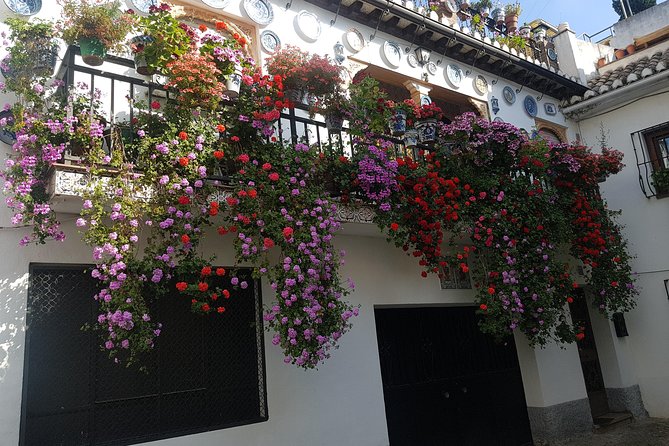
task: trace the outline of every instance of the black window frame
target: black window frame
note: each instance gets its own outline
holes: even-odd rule
[[[669,121],[631,133],[631,137],[639,175],[639,183],[643,193],[648,198],[656,197],[657,199],[669,197],[669,186],[658,188],[655,183],[653,177],[657,172],[665,172],[669,177],[669,142],[664,155],[658,143],[659,140],[669,140]]]
[[[260,325],[256,327],[255,346],[258,359],[257,365],[259,416],[251,420],[238,421],[179,429],[174,431],[151,433],[130,438],[98,441],[86,439],[84,444],[81,439],[73,439],[73,443],[95,446],[124,446],[181,437],[189,435],[266,422],[269,418],[268,409],[266,363],[264,340],[264,329],[261,286],[260,279],[253,279],[253,293],[255,308],[255,322]],[[31,331],[29,326],[31,307],[34,296],[31,292],[33,285],[33,278],[36,270],[43,269],[86,272],[95,267],[89,264],[44,263],[29,263],[29,283],[26,304],[26,328],[22,388],[22,400],[20,410],[20,425],[19,446],[25,446],[28,440],[26,436],[29,382],[30,360]],[[99,333],[91,329],[89,336],[99,343]],[[93,395],[93,404],[97,403]],[[250,278],[250,268],[243,268],[248,270]],[[87,297],[92,301],[92,295]],[[86,385],[91,386],[90,380]],[[137,398],[144,398],[143,394]],[[91,410],[95,410],[94,406]]]

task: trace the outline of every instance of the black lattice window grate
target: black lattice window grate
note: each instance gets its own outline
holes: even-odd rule
[[[262,317],[259,283],[251,281],[248,289],[240,291],[229,301],[224,315],[199,316],[189,312],[189,302],[175,294],[163,297],[155,303],[154,315],[163,323],[163,330],[154,352],[146,358],[147,374],[112,363],[99,348],[98,333],[80,328],[86,323],[93,323],[97,313],[93,296],[97,285],[83,266],[49,265],[31,265],[28,299],[28,319],[20,446],[70,445],[125,445],[264,421],[267,417]]]

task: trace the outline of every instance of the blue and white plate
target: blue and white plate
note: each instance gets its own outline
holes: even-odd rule
[[[42,6],[42,0],[4,0],[7,7],[13,12],[20,15],[27,16],[33,15],[37,13],[41,10]]]
[[[510,105],[514,104],[516,100],[516,94],[512,87],[508,86],[505,86],[503,90],[503,96],[506,102]]]
[[[260,42],[263,50],[269,54],[273,54],[281,48],[281,42],[277,34],[269,30],[266,30],[261,33],[260,38]]]
[[[260,25],[269,25],[273,20],[274,16],[271,4],[266,0],[244,0],[243,4],[243,8],[249,18]]]
[[[528,115],[533,118],[537,116],[538,110],[538,106],[536,101],[532,95],[527,95],[524,100],[523,102],[525,110]]]

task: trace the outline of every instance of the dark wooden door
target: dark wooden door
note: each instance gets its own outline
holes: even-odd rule
[[[523,388],[515,346],[512,340],[504,344],[498,344],[478,330],[475,310],[471,307],[430,307],[424,308],[375,309],[375,313],[388,429],[391,446],[517,446],[531,444],[532,440]]]
[[[593,419],[610,412],[600,363],[591,322],[588,309],[588,304],[583,291],[580,288],[574,291],[574,301],[569,305],[573,322],[585,336],[577,343],[580,361]]]

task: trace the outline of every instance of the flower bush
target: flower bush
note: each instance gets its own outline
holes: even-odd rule
[[[126,37],[131,28],[132,24],[130,17],[126,14],[122,13],[120,9],[121,4],[119,0],[110,1],[90,0],[58,0],[62,10],[63,21],[58,25],[62,32],[62,38],[69,44],[77,44],[83,39],[89,38],[101,41],[109,49],[116,49]]]
[[[424,161],[401,157],[396,163],[387,162],[383,149],[374,148],[375,163],[365,159],[360,165],[360,185],[368,200],[378,206],[377,221],[396,245],[419,260],[425,278],[431,273],[441,274],[444,268],[453,267],[472,274],[477,290],[476,298],[483,316],[480,329],[501,339],[519,328],[533,344],[544,345],[552,339],[562,342],[574,341],[579,330],[571,325],[566,304],[571,300],[575,284],[566,267],[562,247],[571,246],[571,253],[589,267],[589,283],[595,293],[595,304],[606,315],[632,308],[636,292],[624,241],[617,225],[597,192],[597,180],[622,169],[620,152],[604,149],[600,156],[581,146],[551,146],[542,141],[528,141],[512,125],[485,121],[469,113],[458,117],[449,125],[442,125],[439,140],[432,151],[423,154]]]
[[[131,364],[151,349],[163,328],[151,313],[152,302],[172,290],[190,301],[192,312],[225,318],[227,299],[235,299],[235,290],[249,287],[250,281],[266,276],[278,298],[265,315],[268,329],[276,331],[272,342],[285,350],[285,362],[312,369],[327,358],[359,310],[344,301],[348,289],[338,273],[342,255],[333,247],[333,238],[340,225],[334,218],[336,208],[325,193],[319,178],[321,167],[317,150],[300,144],[287,149],[276,136],[274,124],[284,106],[282,78],[263,75],[246,52],[246,40],[231,24],[217,23],[218,36],[203,26],[189,34],[188,52],[164,59],[165,88],[178,92],[170,101],[153,101],[135,114],[135,139],[122,138],[121,130],[104,122],[98,95],[83,84],[63,98],[45,90],[41,95],[54,105],[46,109],[39,104],[19,110],[12,128],[18,133],[13,155],[3,173],[8,204],[14,211],[13,223],[33,226],[33,232],[22,244],[64,239],[46,193],[47,172],[66,152],[77,151],[87,168],[88,184],[82,189],[83,205],[77,224],[97,263],[91,274],[100,281],[100,290],[94,297],[98,304],[97,326],[102,336],[101,346],[116,361]],[[207,237],[229,238],[237,264],[256,265],[251,276],[238,266],[227,268],[217,266],[217,259],[203,256],[200,248]],[[225,75],[240,67],[243,71],[240,96],[233,102],[223,94]],[[154,15],[168,12],[163,6]]]

